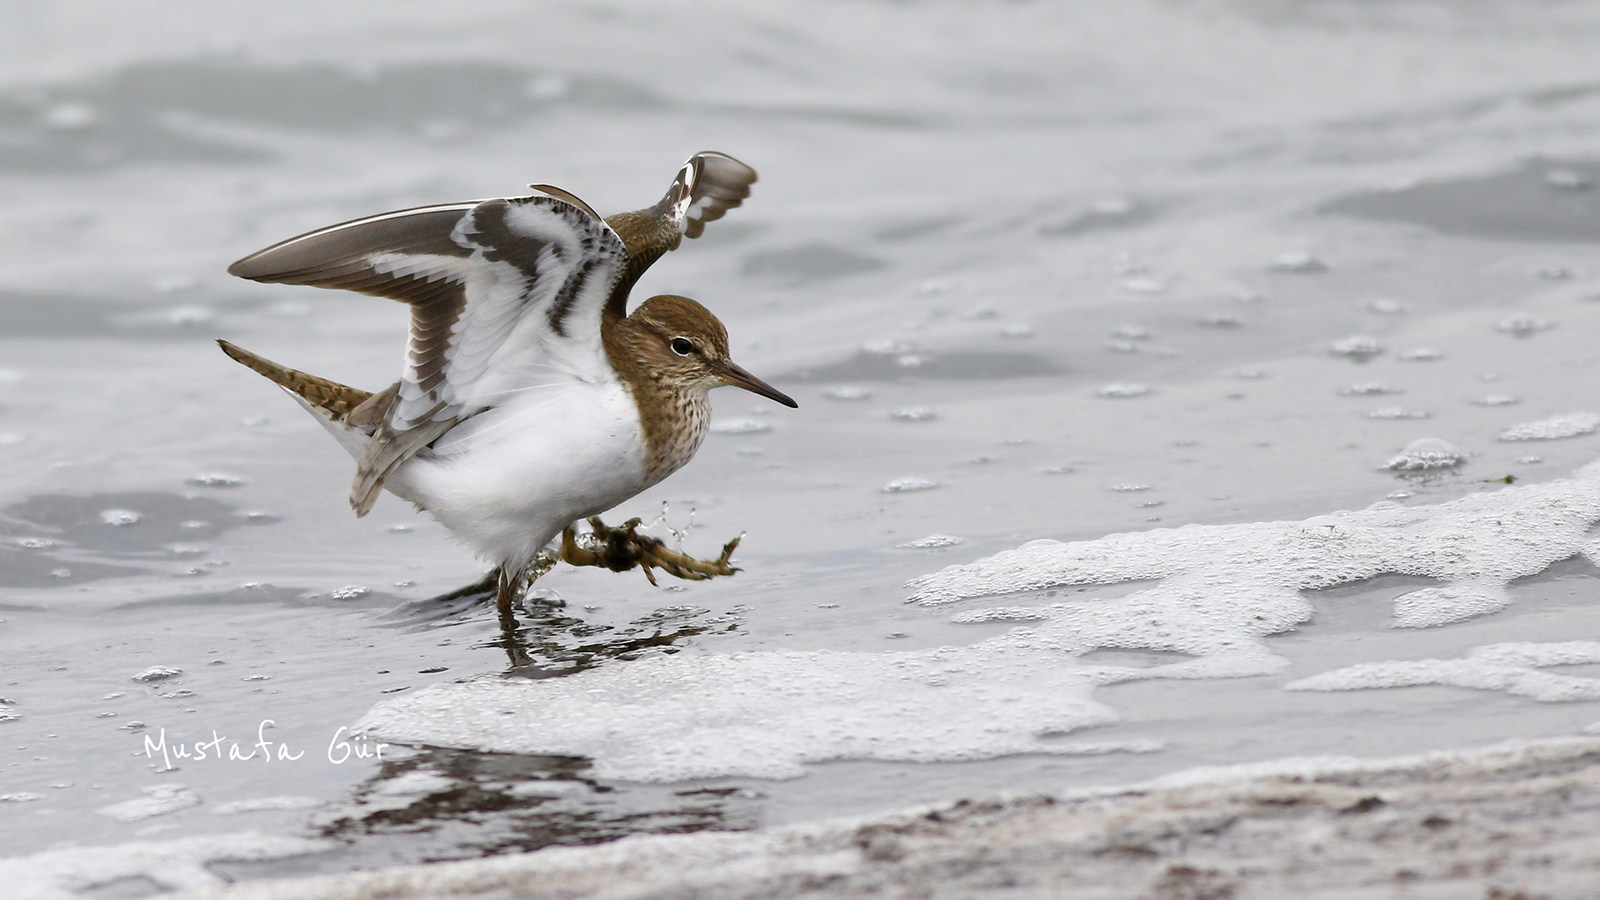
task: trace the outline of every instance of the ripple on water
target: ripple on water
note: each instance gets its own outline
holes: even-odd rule
[[[715,421],[710,426],[709,431],[714,434],[737,435],[746,435],[763,433],[771,431],[772,427],[769,423],[751,419],[724,419]]]
[[[867,381],[900,381],[909,377],[963,380],[993,380],[1058,375],[1061,369],[1048,357],[1036,354],[977,351],[910,352],[909,345],[896,344],[858,351],[853,357],[834,364],[806,368],[777,377],[775,382],[828,382],[849,383]],[[832,398],[851,400],[864,398],[830,393]]]
[[[1410,443],[1396,456],[1387,461],[1381,468],[1399,472],[1413,472],[1432,471],[1454,467],[1460,464],[1465,458],[1463,451],[1447,441],[1437,438],[1423,438]]]
[[[0,585],[18,587],[47,587],[129,575],[147,570],[139,567],[171,556],[171,548],[217,537],[229,529],[244,524],[266,524],[277,520],[269,516],[241,515],[235,507],[213,499],[154,492],[129,492],[87,495],[44,494],[9,504],[0,510],[0,536],[15,536],[0,542]]]
[[[1096,396],[1109,399],[1131,399],[1145,396],[1151,393],[1151,388],[1143,384],[1127,382],[1106,384],[1095,391]]]
[[[247,480],[242,476],[227,473],[215,472],[196,474],[188,479],[189,483],[197,486],[225,488],[243,486]]]
[[[1339,390],[1340,396],[1377,396],[1399,394],[1404,392],[1400,389],[1373,382],[1367,382],[1354,384]]]
[[[956,546],[964,543],[964,538],[943,534],[932,534],[924,537],[897,545],[897,547],[904,549],[935,549]]]
[[[1520,337],[1528,337],[1541,331],[1553,329],[1557,326],[1553,321],[1531,316],[1520,315],[1504,319],[1495,326],[1494,330]]]
[[[938,483],[928,479],[913,477],[905,477],[890,481],[881,488],[884,493],[898,493],[924,491],[938,487]]]
[[[1332,342],[1329,346],[1329,352],[1333,355],[1353,359],[1359,361],[1364,361],[1384,352],[1384,346],[1375,338],[1364,335],[1354,335]]]
[[[158,665],[153,665],[133,676],[132,680],[140,682],[151,683],[167,680],[183,674],[182,669]]]
[[[1307,251],[1289,251],[1281,254],[1275,258],[1269,267],[1272,271],[1297,274],[1312,274],[1327,271],[1327,265]]]
[[[1366,414],[1366,418],[1381,420],[1418,420],[1431,418],[1433,414],[1427,411],[1411,409],[1400,407],[1390,406],[1371,410]]]
[[[1554,440],[1590,434],[1600,425],[1600,415],[1589,413],[1572,413],[1534,422],[1519,424],[1503,430],[1498,436],[1501,441],[1510,441]]]
[[[1319,211],[1372,219],[1415,223],[1446,233],[1526,241],[1600,241],[1600,195],[1585,189],[1600,169],[1593,160],[1556,160],[1533,159],[1511,172],[1416,184],[1402,189],[1351,194],[1324,204]]]

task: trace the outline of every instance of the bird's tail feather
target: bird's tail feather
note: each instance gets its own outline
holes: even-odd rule
[[[229,357],[262,375],[288,390],[335,421],[343,422],[359,407],[373,397],[372,393],[283,366],[223,340],[217,340],[220,347]]]

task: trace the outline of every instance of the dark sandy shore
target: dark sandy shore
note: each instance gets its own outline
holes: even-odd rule
[[[971,800],[869,820],[827,823],[756,833],[637,837],[598,847],[549,849],[526,855],[310,879],[246,884],[189,898],[343,900],[422,898],[512,898],[1049,897],[1190,900],[1233,898],[1589,898],[1600,896],[1600,739],[1568,739],[1382,761],[1286,763],[1209,772],[1091,795]]]

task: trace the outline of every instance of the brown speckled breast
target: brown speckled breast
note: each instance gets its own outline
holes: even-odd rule
[[[683,466],[692,458],[708,432],[711,410],[706,388],[676,384],[650,371],[641,361],[642,355],[633,344],[642,337],[623,324],[622,319],[608,316],[602,323],[602,340],[608,359],[622,382],[629,390],[638,409],[641,427],[646,443],[646,486],[654,485]]]
[[[676,411],[671,415],[664,415],[662,406],[641,407],[641,422],[648,446],[647,465],[647,480],[653,485],[685,465],[694,455],[707,434],[710,422],[710,406],[705,390],[683,392],[669,402]]]

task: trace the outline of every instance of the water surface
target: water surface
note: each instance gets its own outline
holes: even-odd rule
[[[1442,582],[1393,572],[1302,594],[1309,616],[1256,638],[1283,668],[1079,683],[1082,669],[1160,670],[1196,659],[1129,618],[1125,644],[988,651],[1038,625],[981,610],[1063,604],[1088,623],[1169,576],[1111,577],[941,608],[908,604],[906,581],[1042,539],[1084,542],[1178,526],[1297,522],[1387,502],[1411,509],[1567,479],[1599,454],[1595,436],[1502,441],[1511,427],[1595,412],[1600,263],[1594,231],[1600,101],[1591,73],[1599,18],[1581,5],[1161,4],[866,5],[538,7],[483,0],[443,20],[424,5],[183,5],[136,17],[111,4],[9,2],[0,48],[0,612],[0,836],[19,870],[45,879],[42,852],[88,848],[45,880],[55,889],[93,888],[97,848],[218,836],[182,851],[217,878],[263,878],[608,841],[629,833],[751,828],[980,794],[1123,783],[1201,765],[1327,753],[1378,756],[1575,733],[1600,720],[1600,705],[1440,684],[1384,690],[1284,690],[1296,681],[1373,662],[1465,658],[1477,647],[1595,640],[1596,575],[1582,555],[1517,576],[1502,609],[1425,628],[1397,628],[1396,598]],[[636,573],[556,570],[509,638],[482,606],[427,601],[481,577],[483,564],[394,497],[358,521],[344,505],[351,462],[286,396],[216,351],[219,336],[291,366],[371,389],[389,383],[400,366],[405,310],[379,299],[229,280],[228,262],[287,236],[357,215],[559,184],[606,213],[652,204],[685,156],[705,148],[733,153],[762,173],[750,202],[656,265],[638,291],[694,295],[724,318],[739,362],[800,400],[794,412],[730,390],[714,394],[719,425],[690,467],[614,512],[689,527],[684,549],[707,556],[742,532],[736,578],[652,587]],[[835,688],[791,678],[795,729],[750,733],[722,773],[653,781],[645,764],[710,733],[724,696],[772,708],[781,680],[716,684],[708,673],[808,659],[867,666],[940,657],[971,662],[954,683],[991,703],[1010,684],[1036,706],[1005,720],[1028,752],[933,729],[892,755],[861,747],[801,760]],[[353,725],[437,684],[526,682],[581,713],[585,691],[648,670],[680,673],[708,698],[661,732],[626,728],[592,757],[480,743],[355,741]],[[1384,466],[1423,437],[1460,450],[1460,464],[1413,472]],[[882,685],[870,698],[891,713],[937,707],[935,688]],[[181,884],[174,867],[151,864],[106,887],[135,895]],[[572,744],[529,700],[509,710],[533,740]],[[210,743],[224,758],[168,760],[146,746]],[[1223,579],[1193,609],[1237,597]],[[1592,680],[1595,662],[1551,669]],[[1058,703],[1027,686],[1062,684]]]

